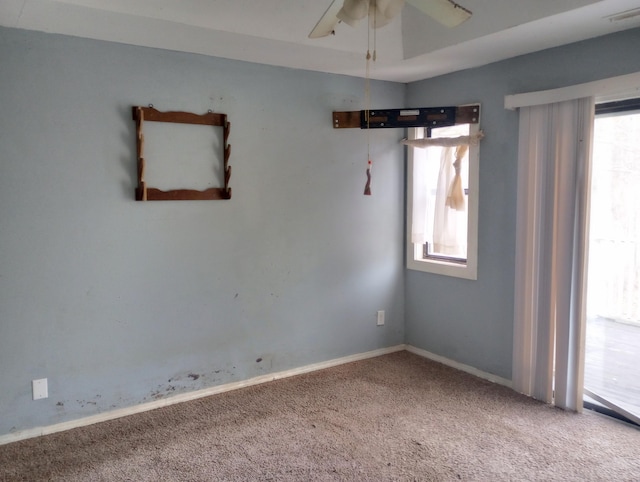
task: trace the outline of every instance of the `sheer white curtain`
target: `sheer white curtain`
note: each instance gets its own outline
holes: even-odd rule
[[[514,389],[563,408],[581,411],[582,407],[585,294],[591,151],[594,114],[594,98],[585,98],[563,102],[520,108],[518,179],[513,380]]]
[[[461,204],[456,207],[452,205],[450,193],[456,185],[454,181],[458,179],[462,158],[458,159],[455,152],[460,150],[453,147],[441,147],[441,157],[435,197],[433,228],[433,246],[434,252],[450,256],[466,257],[467,231],[467,216],[466,203],[463,196]]]
[[[462,182],[460,173],[463,162],[468,162],[467,145],[455,145],[447,146],[431,145],[424,148],[414,150],[413,169],[412,242],[418,244],[430,243],[438,254],[466,257],[467,241],[467,204],[462,191]],[[451,128],[440,128],[437,137],[443,137],[459,131]]]

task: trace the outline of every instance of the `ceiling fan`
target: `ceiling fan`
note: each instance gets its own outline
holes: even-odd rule
[[[401,11],[405,4],[404,0],[334,0],[309,35],[309,38],[315,38],[324,37],[332,34],[337,23],[343,22],[351,26],[368,16],[372,28],[378,28],[387,24]],[[473,13],[452,0],[406,0],[410,4],[447,27],[457,26],[471,17]]]

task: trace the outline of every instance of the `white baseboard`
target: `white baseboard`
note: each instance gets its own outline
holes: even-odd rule
[[[470,374],[507,387],[512,388],[512,381],[478,369],[468,365],[460,363],[442,356],[434,354],[425,350],[410,345],[406,345],[405,350],[423,357]]]
[[[308,365],[301,367],[256,377],[242,381],[230,383],[173,396],[168,398],[102,413],[95,415],[47,426],[28,429],[0,436],[0,445],[90,425],[172,405],[238,389],[320,370],[344,364],[405,350],[407,345],[402,344],[391,347],[384,348]]]
[[[90,425],[172,405],[238,389],[312,372],[352,362],[380,356],[404,350],[501,385],[512,388],[512,382],[507,379],[482,371],[471,366],[460,363],[447,358],[410,345],[399,344],[395,346],[375,350],[308,365],[275,373],[260,376],[249,379],[181,394],[167,398],[64,422],[47,426],[28,429],[0,436],[0,445]]]

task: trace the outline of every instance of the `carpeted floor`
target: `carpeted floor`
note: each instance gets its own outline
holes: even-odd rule
[[[502,387],[405,352],[401,352],[209,397],[79,429],[0,446],[0,480],[109,481],[157,481],[268,480],[445,481],[454,480],[497,481],[501,480],[624,481],[640,480],[640,430],[592,413],[574,414],[547,406]]]

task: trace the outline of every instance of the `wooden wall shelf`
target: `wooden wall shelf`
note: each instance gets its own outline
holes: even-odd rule
[[[420,127],[434,128],[458,124],[479,122],[479,105],[470,105],[466,106],[432,107],[427,108],[403,109],[371,110],[333,112],[333,127],[337,129],[350,128],[370,129],[385,128]]]
[[[201,115],[185,112],[161,112],[152,107],[132,106],[132,115],[136,125],[137,159],[137,169],[138,185],[135,191],[135,200],[140,201],[181,200],[223,200],[231,198],[231,189],[229,185],[231,174],[231,168],[228,164],[231,150],[228,140],[230,132],[230,125],[225,114],[209,112]],[[189,189],[181,189],[165,191],[147,186],[145,180],[144,138],[143,127],[145,121],[217,126],[223,128],[223,160],[224,186],[211,188],[202,191]]]

